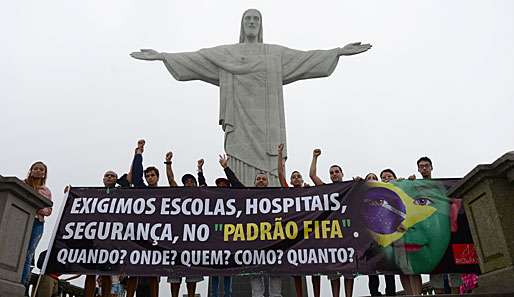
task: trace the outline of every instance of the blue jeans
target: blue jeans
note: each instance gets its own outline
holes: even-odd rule
[[[34,221],[32,230],[25,261],[24,265],[23,270],[21,281],[26,287],[28,286],[31,274],[31,262],[35,252],[37,246],[43,234],[44,227],[44,223],[39,221],[40,220],[36,219]]]
[[[219,287],[220,277],[216,276],[212,276],[211,279],[212,282],[211,287],[211,297],[218,297],[219,295]],[[229,276],[225,276],[223,277],[224,283],[224,297],[231,297],[231,292],[232,288],[231,277]]]
[[[117,284],[112,284],[111,293],[114,294],[119,297],[120,295],[121,297],[125,296],[125,291],[123,285],[120,283],[115,283]]]

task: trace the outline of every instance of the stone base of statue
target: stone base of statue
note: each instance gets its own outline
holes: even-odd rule
[[[4,177],[0,176],[0,281],[0,296],[4,297],[20,297],[24,296],[25,288],[20,282],[26,255],[28,243],[31,235],[33,221],[36,213],[36,209],[51,206],[51,202],[34,191],[23,182],[15,177]]]
[[[449,197],[462,197],[468,221],[480,263],[481,274],[479,280],[478,287],[472,293],[511,293],[514,297],[514,151],[506,154],[491,164],[479,165],[464,177],[462,181],[450,190]]]

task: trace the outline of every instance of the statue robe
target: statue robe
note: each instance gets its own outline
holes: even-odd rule
[[[286,134],[282,85],[303,79],[329,76],[337,66],[339,49],[327,50],[299,51],[276,45],[258,43],[254,44],[242,43],[231,45],[225,45],[212,48],[202,49],[196,52],[178,53],[163,53],[165,65],[174,78],[180,81],[201,80],[220,87],[220,104],[219,123],[225,133],[224,151],[231,157],[229,165],[238,176],[242,183],[248,186],[253,186],[255,174],[262,171],[267,173],[271,185],[278,186],[277,171],[277,146],[281,143],[286,144]],[[284,157],[288,156],[284,150]]]

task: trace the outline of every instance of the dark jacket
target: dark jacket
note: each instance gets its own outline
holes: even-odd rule
[[[227,178],[229,181],[231,185],[231,187],[238,188],[245,188],[246,186],[239,181],[239,180],[233,171],[227,166],[224,170]]]
[[[144,172],[143,167],[143,161],[142,154],[135,154],[133,159],[132,166],[132,182],[135,187],[146,187],[148,186],[144,183],[143,176]]]

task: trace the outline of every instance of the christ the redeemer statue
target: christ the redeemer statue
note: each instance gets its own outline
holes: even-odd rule
[[[225,133],[224,151],[230,156],[229,165],[245,185],[253,186],[255,175],[261,172],[267,173],[271,185],[278,185],[277,174],[277,145],[286,143],[286,136],[282,85],[305,79],[329,76],[335,68],[341,55],[347,56],[362,53],[371,48],[371,44],[352,43],[340,48],[325,50],[299,51],[281,46],[263,43],[262,15],[258,10],[251,9],[244,12],[241,22],[240,40],[238,44],[226,45],[203,49],[195,52],[177,53],[162,53],[149,49],[131,53],[132,58],[144,60],[158,60],[163,61],[167,69],[175,79],[180,81],[201,80],[220,87],[220,107],[219,122]],[[284,157],[288,156],[284,150]]]

